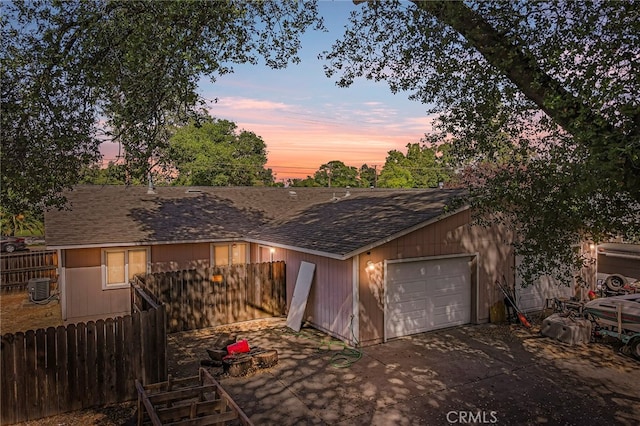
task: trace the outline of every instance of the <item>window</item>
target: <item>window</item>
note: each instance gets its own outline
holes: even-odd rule
[[[213,258],[212,265],[215,266],[223,266],[235,264],[245,264],[248,260],[248,251],[247,244],[241,243],[235,243],[231,244],[216,244],[213,246],[212,253]]]
[[[103,289],[122,288],[129,286],[129,280],[133,278],[136,274],[147,273],[148,248],[136,248],[134,249],[109,249],[103,250],[103,262],[102,266],[103,272]]]

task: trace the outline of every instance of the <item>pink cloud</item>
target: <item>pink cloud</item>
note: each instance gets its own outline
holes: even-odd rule
[[[267,166],[274,170],[277,180],[292,178],[303,178],[314,173],[321,165],[333,160],[339,160],[350,166],[359,167],[364,164],[381,168],[389,151],[394,149],[405,153],[407,143],[417,143],[431,128],[432,116],[403,116],[399,111],[386,107],[382,102],[364,102],[354,109],[353,104],[328,103],[323,106],[321,115],[307,111],[305,106],[236,97],[220,99],[209,105],[209,112],[213,116],[234,121],[240,129],[251,131],[262,137],[267,146],[268,156]]]
[[[380,171],[390,150],[406,151],[406,144],[419,142],[424,135],[430,131],[433,117],[407,115],[381,102],[363,102],[354,106],[353,102],[331,102],[319,103],[320,108],[313,110],[303,105],[241,97],[220,97],[217,102],[211,101],[207,107],[213,117],[234,121],[239,129],[254,132],[264,140],[267,147],[267,166],[273,170],[278,181],[294,178],[304,178],[314,174],[322,164],[335,160],[341,161],[350,166],[359,167],[366,163],[369,167],[377,166]],[[101,147],[105,164],[118,156],[119,144],[105,142]]]

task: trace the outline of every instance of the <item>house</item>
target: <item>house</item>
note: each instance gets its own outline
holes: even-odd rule
[[[47,248],[58,250],[60,262],[59,280],[63,318],[68,322],[77,322],[129,313],[128,278],[138,273],[238,263],[285,261],[287,266],[287,304],[291,302],[298,272],[303,261],[315,264],[315,272],[304,317],[311,325],[349,343],[374,344],[396,337],[462,324],[488,322],[490,306],[502,297],[494,283],[505,275],[512,285],[515,260],[511,246],[512,235],[502,227],[486,228],[472,225],[470,208],[454,208],[452,202],[461,194],[460,190],[440,189],[403,190],[387,189],[220,187],[159,187],[152,191],[140,186],[79,186],[66,194],[69,204],[67,209],[48,211],[45,217]]]

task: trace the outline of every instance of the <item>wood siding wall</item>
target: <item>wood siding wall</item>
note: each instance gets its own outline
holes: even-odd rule
[[[361,254],[359,262],[359,320],[360,341],[364,345],[382,342],[384,333],[384,260],[403,259],[460,254],[469,254],[478,253],[477,263],[479,271],[477,281],[479,285],[477,294],[471,294],[474,298],[471,305],[476,306],[476,297],[478,309],[476,314],[478,322],[486,322],[489,317],[489,307],[500,297],[495,288],[495,281],[504,275],[511,285],[514,279],[514,260],[513,251],[507,242],[512,241],[512,235],[504,229],[498,227],[486,228],[471,226],[471,211],[467,209],[444,219],[371,250],[368,254]],[[375,264],[375,271],[368,271],[366,267],[369,260]],[[472,268],[472,279],[475,279],[475,268]]]
[[[131,400],[136,398],[135,379],[150,383],[167,380],[165,315],[164,306],[144,312],[138,312],[129,316],[91,322],[5,335],[1,339],[0,363],[1,371],[0,424],[10,424],[34,420],[60,413]]]
[[[287,306],[290,306],[297,277],[302,261],[314,263],[316,268],[310,291],[309,297],[303,320],[337,338],[348,341],[352,340],[351,322],[353,311],[353,279],[352,260],[343,261],[324,257],[287,250],[278,249],[275,254],[284,257],[287,265],[287,293]]]
[[[195,243],[193,244],[180,244],[158,245],[151,246],[151,272],[164,272],[188,269],[202,269],[210,267],[210,243]]]
[[[62,266],[69,268],[95,267],[101,265],[101,248],[86,248],[84,249],[69,249],[63,251],[63,262]]]
[[[106,290],[102,288],[101,253],[101,248],[86,248],[63,250],[64,282],[64,290],[63,319],[68,323],[83,322],[130,314],[130,296],[128,288]],[[159,272],[197,266],[209,266],[209,243],[195,243],[191,244],[159,245],[151,246],[150,267],[152,272]]]
[[[130,290],[125,288],[102,290],[101,266],[92,266],[94,267],[65,268],[65,285],[64,294],[65,300],[63,318],[67,323],[95,320],[103,318],[130,314]]]

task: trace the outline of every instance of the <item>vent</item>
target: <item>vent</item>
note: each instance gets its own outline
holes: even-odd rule
[[[28,281],[28,291],[30,298],[34,301],[40,301],[48,299],[50,295],[50,278],[33,278]]]

